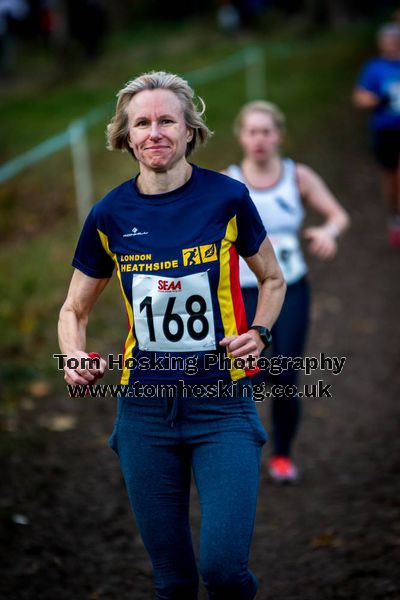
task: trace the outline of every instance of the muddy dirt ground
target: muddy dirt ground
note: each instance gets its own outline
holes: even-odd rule
[[[303,401],[303,422],[294,452],[301,471],[301,483],[291,487],[276,487],[268,481],[265,462],[271,447],[265,446],[256,525],[251,554],[251,566],[260,581],[258,600],[400,600],[400,437],[399,433],[400,417],[400,251],[389,248],[386,241],[385,218],[375,166],[362,144],[359,123],[352,124],[350,117],[341,131],[315,148],[305,145],[302,159],[321,171],[351,212],[354,226],[342,242],[339,257],[327,266],[310,259],[310,278],[313,288],[312,326],[307,351],[309,355],[325,354],[348,357],[343,373],[336,377],[325,372],[314,373],[306,382],[321,380],[332,385],[333,399],[308,399]],[[2,547],[0,597],[9,600],[151,600],[153,596],[151,567],[133,522],[116,457],[106,444],[113,423],[114,407],[112,400],[72,401],[63,396],[22,403],[17,432],[2,434],[2,447],[13,447],[13,453],[1,452],[1,522]],[[198,532],[199,514],[196,492],[193,488],[192,518],[195,540]],[[258,409],[268,430],[268,406],[260,404]]]

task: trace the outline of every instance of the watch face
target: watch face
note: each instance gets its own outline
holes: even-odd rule
[[[263,340],[265,338],[267,344],[270,345],[272,341],[272,336],[269,330],[267,329],[265,329],[265,332],[263,336]]]
[[[271,344],[272,338],[272,337],[269,331],[267,330],[264,332],[259,334],[263,342],[265,343],[266,347],[267,347]]]

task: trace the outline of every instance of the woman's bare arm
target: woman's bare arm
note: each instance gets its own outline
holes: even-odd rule
[[[320,176],[308,166],[300,164],[296,168],[297,175],[300,194],[306,206],[310,208],[324,218],[324,222],[322,226],[306,228],[303,232],[303,236],[309,240],[309,251],[322,259],[326,259],[333,258],[337,251],[337,237],[348,228],[350,221],[348,214],[338,201]]]
[[[356,87],[353,92],[352,99],[353,103],[357,108],[366,109],[373,109],[377,107],[381,103],[381,99],[377,95],[370,91],[360,87]]]
[[[59,314],[58,331],[59,343],[61,351],[68,358],[76,358],[80,361],[88,356],[85,351],[86,341],[86,331],[89,315],[95,303],[110,279],[99,279],[90,277],[76,269],[73,274],[67,296]],[[94,381],[103,375],[107,363],[101,358],[100,368],[83,368],[71,369],[66,366],[64,368],[64,379],[70,384],[86,384]]]

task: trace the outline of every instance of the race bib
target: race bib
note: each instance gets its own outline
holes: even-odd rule
[[[289,233],[285,234],[272,234],[268,236],[274,249],[277,260],[282,270],[285,279],[288,284],[293,283],[303,277],[307,270],[307,269],[297,236]]]
[[[391,110],[397,113],[400,113],[400,81],[397,81],[393,82],[388,86],[389,104]]]
[[[133,275],[132,286],[132,293],[135,331],[140,349],[152,351],[193,352],[211,350],[216,350],[214,319],[208,273],[204,272],[174,278],[143,274]]]

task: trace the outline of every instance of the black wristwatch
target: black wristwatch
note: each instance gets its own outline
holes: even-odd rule
[[[265,345],[263,351],[265,350],[271,345],[272,341],[272,337],[271,333],[269,329],[265,327],[256,325],[253,325],[248,328],[258,331],[259,334],[262,341]]]

